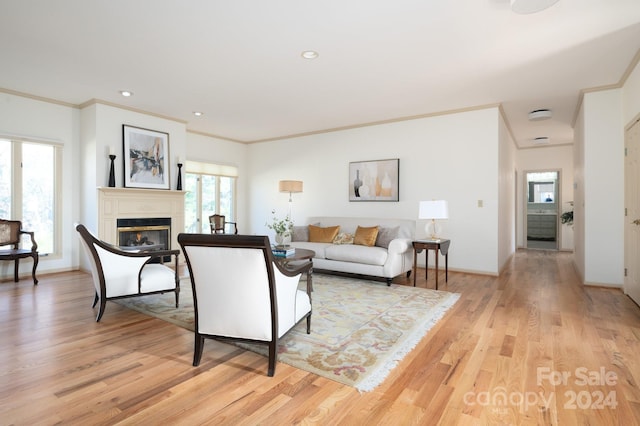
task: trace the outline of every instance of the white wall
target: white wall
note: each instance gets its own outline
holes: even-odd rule
[[[93,104],[80,110],[80,133],[79,156],[80,158],[78,170],[81,184],[80,200],[83,200],[81,207],[80,216],[73,220],[84,224],[87,228],[97,232],[97,200],[96,187],[101,186],[107,186],[107,182],[102,182],[98,183],[98,174],[96,166],[97,150],[97,105]],[[78,260],[82,263],[85,259],[81,258]],[[103,154],[105,154],[103,146]]]
[[[584,240],[585,259],[584,282],[590,284],[621,287],[623,283],[624,263],[624,131],[622,104],[622,89],[585,93],[583,104],[584,122],[584,220],[585,231]]]
[[[499,198],[498,221],[498,262],[499,270],[503,269],[511,257],[515,253],[516,245],[516,191],[515,187],[516,183],[516,178],[515,145],[506,125],[504,118],[501,113],[499,123],[499,147],[498,151],[499,165],[499,179],[498,186]]]
[[[452,269],[492,274],[498,274],[498,186],[499,113],[497,107],[474,111],[412,120],[250,145],[248,169],[250,182],[248,208],[251,213],[251,233],[269,233],[264,224],[270,219],[272,208],[284,217],[288,208],[288,194],[278,193],[278,181],[284,179],[303,180],[305,192],[293,195],[293,219],[298,224],[304,224],[309,216],[336,216],[401,218],[417,220],[419,200],[446,199],[449,203],[449,219],[443,222],[443,236],[452,240],[448,263]],[[400,202],[348,202],[348,179],[349,162],[384,159],[400,158]],[[417,237],[424,236],[425,221],[418,221]],[[478,207],[478,200],[482,200],[483,207]],[[424,264],[424,255],[418,263]]]
[[[584,284],[585,270],[585,168],[585,134],[584,111],[584,103],[582,103],[576,121],[574,128],[574,147],[573,151],[574,157],[574,223],[573,227],[574,235],[574,262],[578,273]]]
[[[71,269],[74,265],[74,246],[76,237],[72,227],[72,218],[79,217],[79,182],[77,169],[73,165],[79,164],[79,110],[72,107],[33,99],[0,92],[0,138],[18,138],[35,141],[49,141],[58,143],[62,145],[62,194],[58,194],[57,200],[61,203],[61,210],[65,219],[62,223],[61,236],[61,256],[41,256],[37,274]],[[13,276],[13,262],[0,262],[0,277]],[[21,262],[20,274],[30,274],[32,262]]]
[[[560,170],[560,214],[574,208],[568,203],[574,200],[573,182],[574,184],[573,145],[563,145],[561,146],[546,146],[520,150],[516,153],[518,168],[518,177],[517,190],[518,194],[517,205],[517,243],[519,248],[525,246],[524,224],[526,219],[525,203],[526,195],[526,172],[540,170]],[[559,225],[559,249],[569,251],[574,250],[574,228],[566,225]]]
[[[123,139],[122,128],[124,124],[157,131],[169,134],[169,169],[170,189],[175,189],[177,182],[177,157],[185,158],[186,152],[186,127],[184,123],[98,103],[94,103],[82,108],[80,128],[82,137],[81,143],[82,173],[81,186],[83,209],[80,221],[93,231],[97,232],[97,187],[107,187],[110,164],[108,156],[111,148],[116,156],[114,163],[116,187],[124,187]]]
[[[575,127],[574,162],[575,202],[574,219],[575,265],[585,284],[623,287],[624,277],[624,127],[640,114],[640,68],[637,62],[622,88],[589,93],[585,94]]]
[[[638,117],[640,113],[640,64],[636,64],[634,69],[629,76],[624,84],[622,96],[623,104],[623,122],[625,126],[630,124],[633,119]]]

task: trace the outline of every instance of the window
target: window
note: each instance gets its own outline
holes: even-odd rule
[[[186,165],[185,182],[184,188],[187,193],[185,197],[185,232],[196,233],[210,233],[209,216],[217,213],[225,216],[227,221],[234,222],[236,214],[235,208],[237,169],[234,167],[188,161]]]
[[[56,242],[57,228],[56,188],[59,188],[57,168],[57,162],[59,146],[52,144],[35,142],[0,139],[0,217],[16,220],[21,220],[25,229],[34,231],[40,255],[44,255],[56,253],[58,246]]]

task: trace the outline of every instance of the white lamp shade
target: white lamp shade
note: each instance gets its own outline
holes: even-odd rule
[[[448,219],[448,204],[446,200],[432,200],[430,201],[421,201],[419,205],[419,219]]]
[[[303,182],[294,180],[280,180],[279,183],[279,192],[295,193],[299,193],[303,192]]]

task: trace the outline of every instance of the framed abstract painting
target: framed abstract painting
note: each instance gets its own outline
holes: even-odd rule
[[[169,134],[127,125],[123,125],[123,141],[124,183],[125,187],[160,189],[170,189],[169,162]]]

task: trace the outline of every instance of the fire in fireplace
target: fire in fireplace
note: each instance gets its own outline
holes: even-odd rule
[[[170,249],[171,227],[171,218],[123,218],[117,220],[118,242],[119,248],[125,250],[161,250]]]

